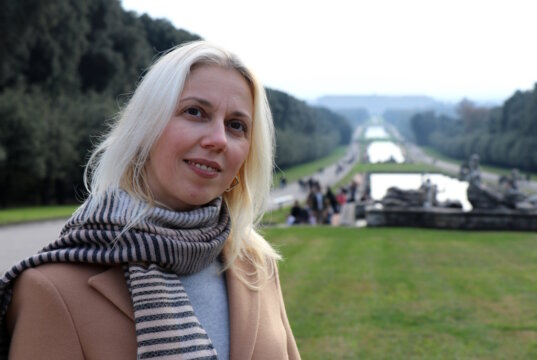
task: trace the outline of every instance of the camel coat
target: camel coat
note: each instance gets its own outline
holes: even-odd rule
[[[75,360],[81,359],[102,360],[108,359],[121,360],[136,360],[136,337],[132,304],[121,267],[111,267],[81,264],[63,264],[43,265],[23,272],[14,284],[13,298],[6,317],[8,330],[11,335],[10,359]],[[270,282],[259,291],[251,291],[238,279],[233,271],[227,270],[226,276],[229,304],[230,328],[230,360],[259,359],[275,360],[280,359],[301,359],[288,321],[277,274]],[[242,269],[248,270],[248,266],[241,264]]]

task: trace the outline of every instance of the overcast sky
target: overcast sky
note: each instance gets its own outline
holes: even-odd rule
[[[313,100],[324,95],[428,95],[443,100],[457,101],[464,97],[476,100],[504,100],[517,90],[529,90],[537,80],[537,0],[372,0],[368,1],[346,0],[299,1],[295,0],[190,0],[186,1],[158,0],[121,0],[125,9],[148,14],[155,18],[167,18],[176,26],[224,46],[238,54],[258,75],[266,86],[284,91],[304,100]]]

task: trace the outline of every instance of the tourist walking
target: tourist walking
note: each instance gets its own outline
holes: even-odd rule
[[[326,216],[327,211],[327,207],[325,201],[325,197],[321,190],[320,183],[314,182],[311,187],[311,190],[307,200],[308,206],[310,210],[313,220],[313,224],[324,224]]]

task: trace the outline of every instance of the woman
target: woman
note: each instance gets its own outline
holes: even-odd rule
[[[205,42],[195,42],[174,49],[158,60],[146,75],[111,131],[89,159],[85,179],[90,196],[66,224],[58,240],[11,269],[0,279],[3,325],[7,330],[4,348],[12,359],[131,359],[135,358],[234,359],[298,359],[299,355],[285,312],[275,263],[280,255],[254,230],[270,188],[274,142],[273,124],[264,89],[256,78],[233,54]]]

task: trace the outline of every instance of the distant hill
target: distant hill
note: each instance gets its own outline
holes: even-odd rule
[[[415,110],[419,111],[428,110],[432,110],[443,113],[452,111],[453,105],[448,103],[444,103],[427,96],[395,96],[373,95],[329,95],[318,98],[316,102],[318,105],[327,107],[333,110],[364,109],[368,111],[371,115],[381,115],[387,110]]]

